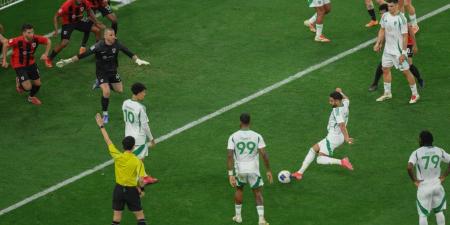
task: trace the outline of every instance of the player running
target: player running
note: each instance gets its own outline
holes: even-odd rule
[[[395,66],[398,69],[403,73],[409,84],[412,94],[409,103],[412,104],[416,103],[420,98],[415,80],[409,69],[407,50],[408,30],[405,16],[398,10],[398,0],[387,0],[388,6],[388,12],[384,13],[381,20],[381,27],[379,31],[376,43],[374,46],[374,51],[379,52],[381,49],[385,39],[385,46],[382,58],[382,66],[384,81],[384,94],[375,100],[381,102],[392,98],[391,85],[391,67]]]
[[[86,0],[66,0],[54,16],[54,30],[53,36],[56,37],[58,33],[58,19],[60,16],[62,20],[61,35],[61,42],[54,49],[51,53],[48,58],[47,64],[52,64],[52,61],[59,53],[63,49],[68,45],[73,31],[76,30],[83,32],[84,34],[80,50],[80,54],[86,51],[86,45],[89,38],[89,34],[91,31],[96,35],[96,39],[99,40],[100,38],[100,28],[104,28],[104,25],[97,20],[95,15],[91,8],[93,6]],[[86,12],[89,18],[84,18],[84,12]]]
[[[318,143],[312,146],[309,150],[299,170],[291,175],[293,177],[298,180],[301,180],[306,170],[316,157],[318,153],[317,163],[324,165],[339,165],[349,170],[353,170],[353,167],[348,158],[349,157],[344,157],[342,160],[333,158],[334,150],[340,146],[345,142],[352,145],[353,140],[349,135],[347,128],[347,126],[349,115],[349,106],[350,102],[347,96],[342,91],[340,88],[336,88],[336,90],[329,95],[329,104],[333,107],[329,120],[327,128],[328,132],[327,136]]]
[[[414,151],[411,155],[408,162],[408,173],[411,179],[417,187],[417,198],[416,203],[419,216],[419,225],[428,225],[427,217],[432,213],[435,213],[436,219],[438,225],[445,225],[445,217],[442,211],[446,209],[445,191],[441,183],[442,183],[449,174],[450,172],[450,164],[443,175],[441,177],[441,169],[440,164],[443,162],[448,164],[450,161],[450,155],[442,149],[437,147],[433,146],[433,135],[428,131],[422,131],[419,136],[419,142],[420,148]],[[416,174],[414,174],[413,170],[414,166],[416,169]]]
[[[109,0],[88,0],[92,5],[94,11],[99,11],[102,15],[104,17],[111,21],[111,27],[114,29],[116,36],[118,32],[118,26],[117,17],[113,11],[111,6]]]
[[[365,25],[365,27],[373,27],[377,25],[378,25],[378,21],[376,18],[376,16],[373,1],[371,0],[365,0],[365,4],[369,15],[371,19],[370,22]],[[385,4],[386,4],[384,0],[376,0],[376,1],[380,7]],[[381,12],[381,7],[380,10]]]
[[[133,94],[131,99],[126,100],[123,102],[122,109],[124,117],[125,127],[125,136],[132,136],[135,140],[135,147],[133,152],[139,159],[143,161],[146,156],[148,156],[148,148],[155,146],[155,139],[154,139],[149,126],[149,120],[146,111],[146,107],[139,102],[143,101],[146,95],[146,87],[141,83],[136,83],[132,85],[131,90]],[[158,182],[158,179],[151,177],[146,172],[143,179],[146,184],[152,184]]]
[[[34,54],[39,44],[47,45],[44,53],[40,59],[45,61],[47,59],[47,55],[51,47],[51,41],[46,37],[34,34],[34,27],[30,24],[24,24],[22,27],[22,36],[10,39],[7,46],[13,48],[11,59],[11,65],[15,70],[17,75],[16,80],[16,92],[21,93],[25,91],[29,92],[28,101],[35,105],[43,104],[36,96],[41,86],[40,75],[39,70],[35,62]]]
[[[322,33],[323,29],[323,22],[326,14],[328,14],[331,10],[331,4],[330,0],[308,0],[309,7],[311,8],[315,8],[316,12],[310,19],[304,21],[304,25],[308,27],[310,31],[315,33],[316,34],[314,40],[317,42],[330,42],[330,39],[326,38]],[[315,28],[314,26],[315,23]]]
[[[264,183],[261,177],[259,167],[259,156],[261,153],[266,169],[266,173],[269,183],[273,183],[273,179],[268,156],[265,150],[266,145],[261,135],[251,130],[250,129],[250,115],[246,113],[242,113],[240,117],[240,130],[231,135],[228,140],[228,156],[227,165],[230,185],[236,188],[235,197],[235,216],[231,219],[238,223],[242,223],[241,208],[242,210],[243,193],[244,185],[247,184],[251,187],[255,196],[256,206],[259,219],[259,225],[270,225],[266,221],[264,215],[263,197],[261,190]]]
[[[103,113],[103,119],[105,123],[109,122],[108,110],[110,94],[110,85],[115,92],[123,93],[123,87],[121,79],[117,71],[118,67],[118,53],[121,51],[131,58],[134,62],[140,66],[143,65],[149,65],[149,62],[140,59],[126,47],[117,40],[113,29],[107,27],[104,32],[104,40],[100,41],[88,49],[85,53],[74,56],[72,58],[60,60],[57,64],[58,67],[62,67],[66,65],[87,57],[95,53],[96,61],[96,75],[99,85],[102,90],[101,105]]]

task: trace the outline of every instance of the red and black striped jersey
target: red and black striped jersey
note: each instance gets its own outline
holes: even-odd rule
[[[68,24],[79,22],[83,17],[84,12],[88,11],[92,8],[92,4],[87,0],[81,0],[79,4],[77,0],[66,0],[68,1],[64,2],[58,11],[57,15],[61,17],[62,19],[62,23],[63,25]]]
[[[32,39],[29,42],[24,36],[20,36],[15,38],[9,39],[8,46],[13,48],[11,59],[11,64],[13,68],[17,68],[29,66],[35,63],[34,55],[35,51],[39,44],[48,44],[48,38],[38,35],[34,35]]]

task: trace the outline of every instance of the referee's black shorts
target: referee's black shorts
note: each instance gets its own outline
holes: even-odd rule
[[[124,209],[125,204],[126,204],[129,210],[134,212],[143,210],[142,209],[139,193],[137,187],[130,187],[122,186],[118,184],[116,184],[116,185],[113,192],[113,202],[112,206],[113,210],[119,211],[123,211]]]

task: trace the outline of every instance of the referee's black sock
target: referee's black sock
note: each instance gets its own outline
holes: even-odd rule
[[[34,97],[36,95],[40,88],[40,86],[32,85],[32,87],[30,93],[30,97]]]
[[[112,225],[119,225],[120,223],[121,222],[112,221]]]
[[[89,38],[90,32],[84,32],[84,33],[81,45],[82,47],[86,47],[87,43]]]
[[[382,66],[381,61],[378,65],[377,69],[376,70],[374,80],[372,84],[372,86],[374,86],[378,85],[380,79],[383,74]]]
[[[146,225],[146,220],[144,219],[139,219],[137,223],[137,225]]]
[[[102,110],[104,112],[108,111],[109,99],[110,98],[106,98],[102,96],[101,100]]]
[[[114,30],[116,35],[117,35],[118,29],[118,23],[116,22],[112,22],[111,26],[113,30]]]
[[[376,19],[376,15],[374,9],[370,9],[369,11],[368,9],[368,12],[371,18],[371,20],[375,21]]]

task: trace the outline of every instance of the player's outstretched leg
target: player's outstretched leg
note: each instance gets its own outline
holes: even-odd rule
[[[314,13],[312,17],[307,20],[304,21],[304,25],[309,28],[310,31],[314,33],[316,32],[315,25],[317,18],[317,13]]]
[[[255,196],[256,204],[257,205],[256,207],[259,219],[258,225],[269,225],[265,219],[264,214],[263,195],[262,197],[261,187],[257,188],[252,189]]]
[[[317,158],[317,162],[318,164],[327,165],[339,165],[349,170],[353,170],[353,167],[348,158],[348,157],[343,158],[342,160],[330,157],[326,155],[322,154],[320,154]]]
[[[296,172],[291,174],[291,177],[296,178],[294,179],[301,180],[303,177],[303,175],[306,170],[309,166],[314,160],[316,156],[319,151],[319,147],[316,143],[314,146],[310,148],[304,160],[300,169]]]
[[[241,212],[242,208],[243,192],[243,187],[236,187],[235,198],[235,216],[231,219],[234,221],[238,223],[242,223],[242,219]]]

